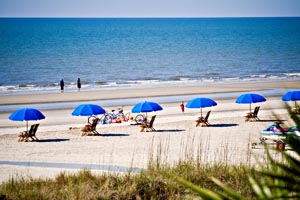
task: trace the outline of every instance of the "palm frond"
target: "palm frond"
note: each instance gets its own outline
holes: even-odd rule
[[[219,200],[223,200],[224,198],[216,193],[210,190],[201,188],[190,182],[184,179],[177,176],[173,176],[174,180],[178,183],[190,189],[196,193],[201,197],[205,199]]]

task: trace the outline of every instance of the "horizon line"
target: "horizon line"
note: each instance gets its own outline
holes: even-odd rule
[[[0,16],[0,18],[59,18],[82,19],[86,18],[87,19],[122,19],[120,18],[129,19],[156,19],[154,18],[161,19],[178,19],[183,18],[181,19],[198,18],[244,18],[293,18],[300,17],[300,14],[299,16],[295,15],[296,16],[290,15],[292,16],[285,15],[287,16],[142,16],[114,16],[105,16],[101,17],[93,16]]]

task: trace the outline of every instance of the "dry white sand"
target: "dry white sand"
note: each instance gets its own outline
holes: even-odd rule
[[[287,125],[293,125],[288,116],[280,97],[271,97],[266,102],[255,104],[251,107],[262,106],[259,112],[260,122],[245,122],[243,117],[248,111],[249,105],[234,103],[236,99],[218,99],[217,107],[204,108],[203,112],[212,111],[209,121],[212,125],[208,127],[195,127],[195,121],[199,115],[199,109],[186,109],[185,114],[180,111],[179,103],[161,103],[164,110],[147,115],[157,115],[154,125],[156,132],[140,132],[140,127],[127,122],[119,124],[104,125],[100,124],[96,127],[101,136],[81,136],[80,129],[69,130],[69,127],[83,127],[88,118],[71,116],[72,109],[52,109],[41,111],[47,116],[45,120],[38,121],[40,125],[37,134],[39,142],[18,142],[17,134],[25,128],[25,122],[14,122],[7,119],[10,113],[0,112],[0,182],[5,181],[12,177],[28,176],[35,177],[55,177],[60,171],[75,172],[82,167],[92,168],[94,173],[100,173],[104,171],[123,171],[130,167],[134,168],[145,169],[152,154],[160,156],[161,162],[171,164],[181,159],[189,158],[193,156],[199,158],[204,162],[223,162],[232,164],[245,163],[251,163],[255,160],[253,154],[264,155],[264,149],[251,149],[251,143],[258,141],[260,131],[275,121],[274,113],[284,120]],[[126,90],[108,92],[101,96],[103,99],[132,98],[139,96],[145,97],[150,96],[177,95],[202,93],[211,93],[237,91],[256,91],[268,88],[300,88],[300,80],[291,82],[278,82],[261,84],[255,83],[244,85],[238,84],[201,87],[161,88],[141,90],[137,95],[135,90]],[[76,93],[23,95],[13,96],[0,96],[0,105],[12,104],[75,101],[85,101],[89,98],[95,100],[101,99],[98,91]],[[125,105],[124,110],[129,112],[133,105]]]

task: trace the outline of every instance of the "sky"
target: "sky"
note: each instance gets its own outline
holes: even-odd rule
[[[0,17],[261,17],[284,16],[300,16],[300,0],[0,0]]]

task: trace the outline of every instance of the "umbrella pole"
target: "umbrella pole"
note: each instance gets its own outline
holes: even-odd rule
[[[28,121],[26,121],[26,132],[28,132]]]
[[[201,119],[202,117],[202,108],[200,109],[201,111]]]
[[[251,102],[250,104],[250,114],[251,112]]]

